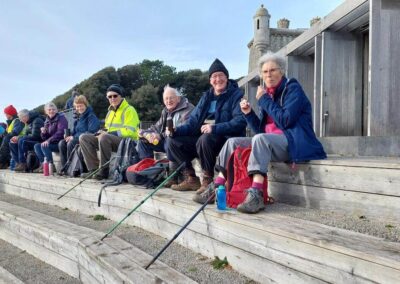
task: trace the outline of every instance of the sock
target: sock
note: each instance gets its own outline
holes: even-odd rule
[[[253,181],[252,184],[252,188],[262,191],[263,189],[263,183],[258,183]]]
[[[214,181],[214,184],[217,185],[225,185],[226,180],[224,180],[226,179],[218,176],[217,176]]]

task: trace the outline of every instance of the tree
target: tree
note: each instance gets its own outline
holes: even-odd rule
[[[198,69],[192,69],[194,70],[182,71],[177,74],[176,79],[174,83],[175,87],[180,88],[187,97],[190,102],[195,105],[197,104],[204,91],[208,90],[209,84],[208,74]]]
[[[152,84],[147,84],[132,92],[131,98],[127,100],[131,105],[135,107],[141,121],[155,121],[159,119],[161,112],[163,108],[163,104],[161,102],[158,97],[158,87],[154,87]]]

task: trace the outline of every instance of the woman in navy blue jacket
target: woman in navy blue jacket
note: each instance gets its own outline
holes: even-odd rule
[[[220,172],[214,182],[216,186],[226,183],[224,174],[228,159],[232,152],[239,146],[252,148],[248,164],[248,174],[253,177],[252,186],[248,189],[245,201],[237,206],[238,211],[246,213],[255,213],[264,209],[263,184],[267,174],[268,166],[271,161],[288,161],[297,162],[327,158],[321,144],[316,137],[313,129],[311,105],[300,84],[294,79],[288,79],[284,76],[286,68],[285,58],[276,54],[268,53],[260,58],[259,62],[260,74],[266,86],[258,86],[256,97],[260,111],[259,116],[252,110],[247,100],[241,100],[240,107],[248,124],[256,134],[253,138],[232,138],[227,141],[219,154],[216,167]],[[212,188],[201,195],[196,195],[193,199],[198,202],[205,201],[212,191]]]
[[[60,154],[61,164],[61,169],[64,167],[71,153],[74,148],[79,142],[79,138],[81,134],[88,133],[95,133],[99,130],[100,126],[100,122],[94,113],[92,109],[88,104],[86,97],[82,95],[77,95],[74,100],[74,107],[78,116],[74,123],[74,128],[71,135],[65,137],[60,141],[58,145]]]

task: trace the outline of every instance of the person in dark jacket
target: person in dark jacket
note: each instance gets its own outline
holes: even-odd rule
[[[185,123],[194,107],[178,90],[168,85],[164,87],[163,100],[165,106],[158,121],[148,129],[139,131],[140,137],[137,147],[140,161],[145,158],[154,158],[154,151],[162,152],[166,152],[165,145],[166,147],[165,139],[166,135],[165,132],[167,128],[167,121],[171,120],[173,128],[175,128]],[[178,184],[178,175],[176,175],[163,185],[166,187],[170,187],[174,184]],[[178,166],[175,162],[170,162],[169,169],[172,173]]]
[[[77,114],[77,117],[74,122],[74,127],[71,135],[66,136],[60,141],[58,145],[60,154],[61,162],[61,167],[63,168],[69,158],[71,153],[74,148],[79,142],[79,138],[82,134],[86,133],[90,133],[95,134],[100,128],[100,121],[94,113],[92,108],[88,104],[86,97],[82,95],[78,95],[80,96],[75,97],[74,103],[74,107]]]
[[[74,101],[76,97],[80,95],[76,90],[73,90],[70,98],[68,98],[64,107],[64,110],[72,110],[74,106]]]
[[[64,132],[67,127],[68,129],[68,122],[64,115],[58,112],[58,107],[52,102],[50,102],[45,105],[44,109],[46,114],[46,119],[42,128],[41,126],[41,138],[43,142],[37,143],[34,147],[35,152],[40,162],[40,167],[34,170],[34,173],[43,173],[43,162],[46,157],[47,162],[52,164],[53,168],[53,172],[55,172],[55,167],[53,161],[52,152],[58,152],[58,144],[63,138]]]
[[[3,135],[0,148],[0,169],[7,169],[9,165],[10,159],[10,152],[9,143],[12,137],[17,136],[22,136],[24,133],[24,129],[25,125],[19,120],[17,114],[17,110],[11,104],[4,109],[4,113],[6,117],[7,121],[7,126]]]
[[[293,79],[288,80],[285,76],[286,64],[285,58],[277,54],[267,53],[261,57],[259,61],[260,74],[266,86],[259,86],[256,95],[260,112],[258,117],[252,109],[246,99],[240,102],[240,106],[248,124],[256,134],[253,138],[232,138],[227,141],[219,154],[216,167],[219,173],[214,182],[215,187],[225,184],[225,171],[229,156],[239,146],[245,147],[252,146],[248,164],[248,173],[253,179],[252,185],[247,191],[247,196],[243,203],[238,205],[237,210],[244,213],[256,213],[264,209],[263,190],[263,184],[267,174],[268,166],[271,161],[284,161],[299,162],[317,159],[326,159],[326,154],[322,146],[316,137],[313,129],[311,104],[297,80]],[[193,200],[199,202],[205,202],[214,189],[210,187],[201,195],[195,195]]]
[[[34,145],[42,141],[41,134],[40,136],[41,128],[44,124],[44,118],[35,111],[28,111],[27,109],[23,109],[18,113],[18,117],[21,122],[25,124],[25,135],[21,137],[22,136],[13,136],[10,140],[9,144],[12,157],[16,163],[15,172],[21,172],[26,171],[26,155],[29,150],[33,150]]]
[[[209,76],[211,87],[202,97],[185,124],[179,126],[175,129],[172,137],[168,137],[166,142],[167,156],[170,160],[179,164],[185,162],[186,167],[184,172],[185,176],[185,180],[179,184],[171,187],[174,190],[182,191],[195,190],[204,191],[212,181],[214,174],[214,168],[217,155],[227,139],[231,137],[244,136],[245,132],[246,122],[240,108],[239,103],[243,95],[236,82],[229,79],[229,72],[220,60],[216,59],[209,68]],[[193,168],[191,162],[196,157],[200,158],[201,167],[203,171],[203,177],[202,184],[196,176]]]

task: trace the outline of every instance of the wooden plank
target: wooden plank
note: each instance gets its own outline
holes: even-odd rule
[[[362,192],[346,191],[334,189],[283,183],[270,181],[269,188],[270,195],[274,197],[279,202],[287,203],[292,205],[310,208],[330,210],[341,210],[350,214],[354,214],[359,216],[363,215],[380,219],[397,220],[400,215],[400,199],[397,197],[382,195],[374,195]]]
[[[343,190],[350,191],[354,191],[382,195],[388,195],[396,197],[400,197],[400,171],[397,169],[371,168],[361,167],[354,167],[330,165],[297,164],[294,171],[289,164],[281,163],[271,163],[268,175],[269,181],[273,181],[283,183],[295,184],[319,187]]]

